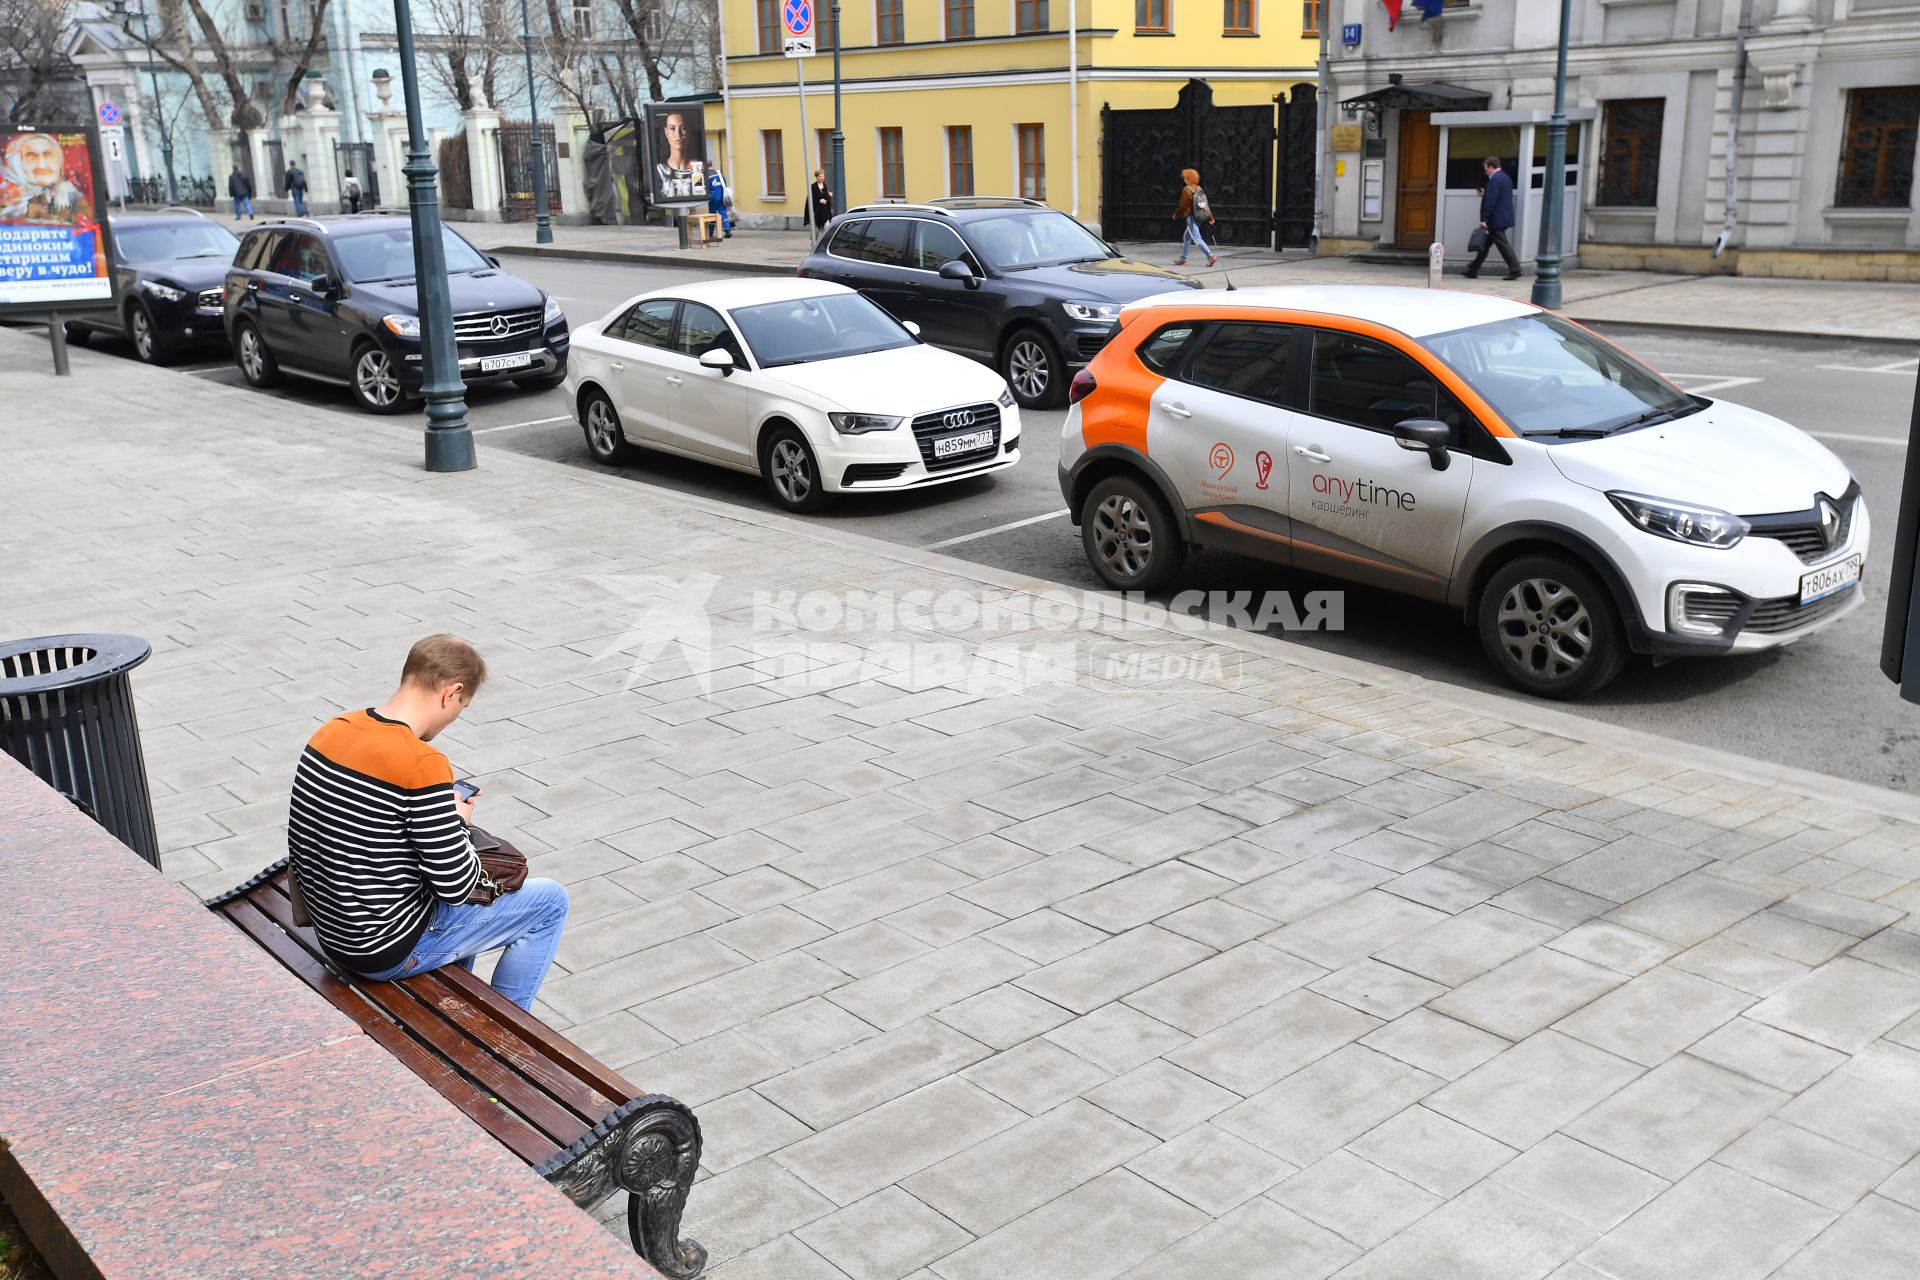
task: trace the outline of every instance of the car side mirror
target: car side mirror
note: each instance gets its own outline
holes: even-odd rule
[[[942,265],[937,272],[939,278],[961,282],[970,289],[979,287],[979,281],[968,264],[961,260],[952,260]]]
[[[483,255],[485,259],[492,267],[497,268],[501,267],[500,259],[494,255]]]
[[[340,290],[339,282],[329,275],[323,273],[313,278],[308,287],[315,293],[330,300],[339,296]]]
[[[724,349],[716,348],[703,353],[699,358],[699,364],[704,368],[719,372],[723,376],[730,376],[735,368],[735,362],[731,353]]]
[[[1446,423],[1432,419],[1409,419],[1396,424],[1392,433],[1402,449],[1427,453],[1434,471],[1444,471],[1450,466],[1451,458],[1448,448],[1451,437],[1451,429]]]
[[[917,323],[910,320],[901,322],[903,327],[912,335],[917,338],[921,335],[921,326]]]

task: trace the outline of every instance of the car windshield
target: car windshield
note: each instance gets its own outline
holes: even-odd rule
[[[1555,316],[1540,312],[1429,337],[1422,344],[1449,364],[1516,431],[1524,435],[1568,439],[1602,435],[1696,412],[1699,406],[1671,382],[1623,352]]]
[[[830,360],[912,345],[916,340],[895,319],[867,298],[857,294],[830,294],[737,308],[730,312],[761,368]]]
[[[415,271],[411,227],[397,226],[383,229],[339,234],[333,240],[334,252],[347,279],[364,283],[413,277]],[[449,274],[485,269],[491,265],[479,252],[450,229],[442,227],[442,238]]]
[[[966,231],[990,267],[1003,271],[1058,265],[1071,262],[1104,261],[1114,256],[1105,243],[1068,215],[1055,211],[1014,212],[966,223]]]
[[[113,226],[115,249],[123,260],[131,264],[189,258],[232,260],[239,240],[223,226],[205,219],[183,219],[177,222],[131,223]]]

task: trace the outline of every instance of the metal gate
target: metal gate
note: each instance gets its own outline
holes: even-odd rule
[[[535,218],[533,169],[532,128],[526,121],[504,121],[496,135],[504,192],[501,214],[506,221],[529,221]],[[553,125],[544,122],[539,126],[542,158],[549,215],[561,212],[558,160]]]
[[[284,147],[282,140],[271,139],[263,144],[264,156],[268,170],[268,181],[275,196],[283,198],[288,195],[285,179]]]
[[[1102,233],[1110,240],[1179,240],[1182,228],[1172,217],[1181,193],[1181,169],[1198,169],[1215,219],[1213,234],[1221,243],[1248,245],[1306,245],[1311,237],[1315,144],[1315,87],[1296,85],[1290,99],[1277,95],[1272,105],[1215,107],[1210,84],[1189,79],[1172,108],[1152,110],[1102,110]]]
[[[254,170],[253,157],[248,135],[245,131],[235,134],[230,140],[230,155],[232,165],[237,166],[246,177],[252,190],[256,195],[261,193],[261,187]],[[222,183],[223,191],[226,184]]]
[[[377,172],[374,162],[374,149],[372,143],[335,141],[336,190],[344,190],[344,177],[349,170],[362,187],[361,210],[366,211],[380,207],[380,197]],[[347,208],[343,197],[342,210]]]

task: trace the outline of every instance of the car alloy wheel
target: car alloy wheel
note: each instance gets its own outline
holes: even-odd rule
[[[154,362],[156,355],[156,344],[152,321],[144,307],[136,305],[131,309],[129,319],[130,335],[136,355],[144,362]]]
[[[587,402],[582,423],[590,451],[597,461],[605,465],[617,465],[626,455],[627,447],[622,426],[611,402],[603,394],[594,394]]]
[[[1625,666],[1629,648],[1614,598],[1592,571],[1570,559],[1555,555],[1527,555],[1501,566],[1487,581],[1475,607],[1483,648],[1511,683],[1536,696],[1569,700],[1592,693],[1614,679]]]
[[[1008,379],[1016,393],[1027,403],[1038,404],[1046,397],[1053,376],[1051,358],[1042,341],[1031,333],[1017,337],[1008,352]]]
[[[1097,483],[1084,503],[1081,532],[1084,550],[1094,570],[1109,587],[1130,591],[1151,591],[1167,584],[1177,574],[1185,556],[1185,545],[1162,498],[1142,476],[1115,475]]]
[[[1139,578],[1149,570],[1153,554],[1152,526],[1145,509],[1130,495],[1116,493],[1105,498],[1095,510],[1092,517],[1094,546],[1101,562],[1114,577],[1131,580]]]
[[[1541,679],[1568,680],[1575,678],[1592,656],[1595,641],[1593,617],[1578,595],[1563,583],[1545,577],[1529,577],[1513,584],[1503,595],[1495,621],[1508,657],[1518,668]]]
[[[377,347],[367,347],[356,359],[354,369],[354,387],[363,404],[375,412],[390,412],[398,407],[403,397],[403,391],[393,362],[388,353]]]
[[[268,387],[277,380],[278,372],[277,365],[256,326],[250,322],[243,322],[238,326],[236,342],[237,360],[248,383],[256,387]]]
[[[770,479],[782,499],[789,505],[797,507],[805,503],[812,494],[815,483],[811,461],[800,442],[790,439],[782,439],[774,445],[770,453]]]

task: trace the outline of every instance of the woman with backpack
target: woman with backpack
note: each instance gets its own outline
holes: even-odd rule
[[[1217,262],[1217,255],[1203,237],[1200,224],[1203,218],[1209,226],[1215,223],[1207,194],[1201,186],[1197,170],[1188,168],[1181,171],[1184,185],[1174,219],[1184,219],[1181,253],[1173,265],[1186,265],[1189,244],[1196,245],[1208,258],[1207,265],[1212,268]]]

